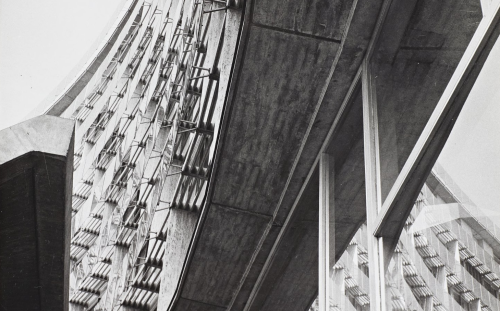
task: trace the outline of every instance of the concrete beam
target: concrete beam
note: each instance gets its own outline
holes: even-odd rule
[[[310,222],[292,222],[294,209],[310,178],[318,155],[357,73],[371,36],[381,2],[362,3],[339,1],[328,7],[328,14],[338,16],[334,32],[324,32],[309,10],[301,9],[297,18],[303,26],[295,28],[287,23],[294,20],[277,12],[281,10],[293,12],[296,7],[295,1],[288,1],[279,7],[272,3],[247,1],[239,48],[234,67],[218,148],[221,152],[216,157],[207,201],[253,215],[269,215],[269,221],[246,232],[257,242],[252,254],[238,257],[231,265],[246,267],[220,273],[216,270],[204,269],[205,275],[199,274],[195,282],[180,284],[199,296],[181,296],[197,301],[235,310],[303,310],[309,307],[317,294],[317,204],[304,202],[304,212],[313,215]],[[200,234],[193,244],[193,262],[201,247],[223,232],[231,230],[231,224],[222,222],[205,232],[207,224],[203,219],[208,219],[215,210],[211,208],[202,213],[198,230]],[[363,220],[356,219],[348,223],[349,229],[343,243],[337,244],[345,247]],[[215,249],[198,254],[206,266],[218,257]],[[233,290],[220,297],[210,294],[220,290],[213,281],[214,277]],[[247,242],[231,243],[234,250],[246,254]],[[239,234],[246,228],[252,217],[242,218]],[[275,25],[270,22],[277,13],[282,20]],[[359,204],[360,198],[355,195],[346,199]],[[187,267],[186,279],[193,272]],[[318,190],[312,192],[317,199]],[[364,206],[360,215],[364,219]],[[242,240],[247,241],[247,235]]]

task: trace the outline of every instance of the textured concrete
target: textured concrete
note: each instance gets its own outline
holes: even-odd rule
[[[198,252],[195,253],[190,269],[190,273],[186,279],[182,297],[197,301],[202,301],[207,304],[218,306],[225,306],[229,304],[234,293],[234,284],[240,281],[240,276],[245,272],[246,264],[250,259],[258,243],[255,233],[264,231],[270,217],[262,215],[248,214],[243,211],[212,204],[210,208],[210,213],[204,224],[202,235],[205,243],[199,245]],[[199,287],[200,277],[204,279],[204,287]],[[205,276],[212,276],[218,276],[205,280]]]
[[[73,137],[73,121],[51,116],[39,116],[0,131],[0,164],[1,165],[18,157],[31,152],[39,152],[67,157]]]
[[[442,2],[424,1],[410,1],[395,3],[390,8],[388,19],[382,30],[378,46],[376,47],[372,64],[376,79],[377,101],[383,103],[378,110],[381,160],[382,198],[384,200],[407,159],[458,64],[482,17],[480,1],[469,1],[459,2],[447,0]]]
[[[182,310],[181,304],[197,301],[199,311],[219,307],[234,310],[306,310],[317,294],[317,242],[318,193],[316,173],[306,182],[319,152],[355,80],[368,47],[384,1],[257,1],[247,1],[233,75],[206,208],[199,221],[195,239],[179,287],[178,303],[172,310]],[[401,158],[385,158],[386,163],[402,165],[405,157],[412,148],[468,42],[477,22],[477,4],[468,2],[441,4],[430,1],[404,1],[391,8],[381,41],[382,53],[389,53],[397,59],[391,70],[382,70],[378,81],[386,84],[379,86],[387,95],[379,99],[382,111],[391,111],[393,106],[398,109],[398,152],[390,151]],[[328,151],[335,159],[335,215],[336,219],[335,256],[339,257],[359,227],[366,219],[361,103],[359,84],[353,94],[351,106],[337,125],[338,132],[332,136]],[[459,27],[463,20],[467,21],[467,26]],[[432,87],[432,92],[421,91]]]
[[[166,240],[165,253],[163,262],[162,281],[160,287],[160,293],[158,307],[158,311],[163,311],[167,309],[173,297],[180,278],[181,269],[186,257],[187,251],[193,235],[198,215],[182,210],[171,210],[168,221],[168,228]]]
[[[335,176],[332,180],[335,210],[335,247],[330,257],[339,257],[361,224],[366,220],[365,175],[363,148],[363,122],[361,106],[360,67],[368,52],[374,52],[372,67],[378,97],[384,194],[388,191],[413,147],[451,76],[481,16],[478,1],[455,1],[409,0],[400,1],[312,0],[249,0],[229,1],[229,9],[210,13],[212,26],[208,33],[208,49],[214,51],[222,37],[222,46],[205,64],[216,67],[210,76],[217,85],[217,103],[212,114],[217,115],[214,138],[216,150],[202,213],[172,210],[166,225],[165,246],[162,267],[162,280],[157,305],[157,310],[306,310],[317,295],[318,283],[318,174],[316,164],[317,156],[329,142],[327,152],[332,155]],[[112,54],[111,44],[101,51],[88,69],[49,110],[48,114],[59,114],[73,104],[74,99]],[[113,259],[106,300],[108,307],[116,303],[121,290],[117,284],[125,281],[123,271],[131,268],[123,248]],[[42,176],[28,167],[20,177],[14,173],[3,191],[14,193],[29,176]],[[106,101],[100,100],[80,126],[76,137],[78,142],[98,116]],[[84,172],[93,163],[88,156],[105,145],[102,138],[94,147],[86,142],[79,171]],[[36,252],[39,244],[30,242],[36,231],[31,230],[22,243],[27,252]],[[6,158],[23,154],[23,148],[4,146]],[[139,93],[145,85],[129,90],[135,99],[128,102],[130,109],[139,99]],[[42,137],[34,142],[27,140],[27,150],[46,146]],[[126,25],[120,24],[111,40],[120,43]],[[393,213],[391,227],[402,226],[403,213]],[[29,275],[36,273],[39,263],[27,260],[26,270]],[[137,123],[137,137],[141,137],[149,122]],[[380,25],[384,25],[377,43],[372,42],[374,31]],[[147,97],[144,117],[151,116],[153,105]],[[409,192],[407,206],[413,204],[418,185]],[[36,223],[38,215],[25,212],[28,224]],[[97,297],[76,302],[91,307]],[[44,300],[39,292],[29,293],[31,300]],[[134,136],[134,131],[128,131],[123,141],[130,143]],[[26,186],[24,192],[36,197],[38,192]],[[153,165],[148,163],[145,176],[150,177]],[[76,220],[88,215],[89,209],[83,209]],[[107,98],[113,88],[108,87],[102,98]],[[5,137],[17,138],[16,133],[6,132]],[[141,75],[136,75],[130,85],[135,85]],[[162,197],[164,206],[172,200]],[[115,122],[123,117],[117,112]],[[45,122],[35,128],[44,129]],[[130,1],[131,10],[137,1]],[[235,9],[235,2],[243,5]]]
[[[283,227],[325,138],[357,72],[369,42],[381,2],[365,3],[353,7],[352,1],[302,3],[297,10],[297,1],[287,1],[278,5],[271,1],[247,1],[237,61],[231,82],[232,96],[228,100],[220,145],[220,151],[211,186],[213,190],[206,216],[202,215],[199,224],[199,238],[192,246],[193,257],[189,258],[179,290],[181,298],[199,302],[200,306],[229,308],[240,311],[252,304],[250,310],[306,310],[317,292],[317,185],[308,186],[296,211],[300,215],[308,215],[306,220],[294,216],[289,229]],[[363,211],[346,231],[345,240],[352,236],[364,217]],[[364,208],[364,189],[361,184],[354,196]],[[280,234],[282,242],[276,247],[277,239]],[[174,305],[172,309],[181,310],[180,304]],[[322,10],[311,9],[317,6],[326,8]],[[348,146],[342,152],[347,154],[350,150]]]
[[[49,116],[41,116],[11,127],[0,132],[0,291],[0,304],[3,310],[68,310],[69,266],[69,245],[70,233],[73,149],[73,121]]]

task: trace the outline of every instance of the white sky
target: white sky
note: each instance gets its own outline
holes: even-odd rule
[[[491,52],[464,106],[452,132],[438,160],[453,179],[477,206],[484,210],[487,215],[496,215],[500,214],[500,40],[498,40]],[[500,228],[500,217],[494,218]],[[493,210],[493,214],[487,212]]]
[[[22,121],[25,116],[45,99],[68,75],[80,63],[87,60],[91,47],[95,47],[99,39],[111,24],[126,0],[0,0],[0,130]],[[445,169],[476,204],[483,208],[500,212],[500,134],[500,45],[497,44],[476,85],[439,160]]]
[[[112,16],[119,12],[126,0],[0,0],[0,129],[10,126],[19,122],[35,107],[47,97],[75,67],[89,51],[101,34],[106,31],[113,21]]]

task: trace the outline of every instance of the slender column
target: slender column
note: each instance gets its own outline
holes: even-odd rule
[[[109,274],[110,276],[108,284],[105,295],[105,310],[113,310],[116,302],[117,297],[117,293],[122,292],[120,286],[123,281],[125,276],[124,273],[123,264],[128,251],[128,247],[118,246],[115,245],[112,260],[111,270]]]
[[[361,283],[360,280],[360,275],[358,265],[358,245],[356,244],[352,244],[354,245],[349,245],[347,248],[347,252],[349,255],[350,262],[347,264],[349,264],[351,277],[359,284]]]
[[[330,228],[333,233],[334,231],[330,226],[330,157],[327,153],[323,153],[320,158],[319,189],[319,243],[318,247],[319,263],[319,298],[319,310],[324,311],[329,310],[330,294],[331,296],[330,285],[330,270],[334,266],[330,264],[330,250],[331,246],[330,239]]]
[[[332,277],[333,289],[332,294],[334,303],[335,303],[340,310],[346,310],[345,301],[346,299],[345,292],[344,269],[345,268],[341,268],[333,271],[333,279]]]
[[[481,304],[479,299],[477,299],[473,300],[470,304],[470,306],[469,310],[474,311],[480,311],[481,309]]]
[[[450,308],[448,290],[446,275],[447,274],[446,269],[443,265],[442,267],[437,268],[437,272],[436,277],[438,285],[438,292],[437,294],[442,303],[445,308],[449,310]]]
[[[369,268],[370,298],[370,310],[375,310],[379,311],[386,310],[385,299],[385,274],[383,250],[383,239],[374,236],[377,223],[377,216],[381,208],[380,187],[380,163],[379,159],[377,109],[376,97],[374,83],[372,79],[367,60],[365,59],[363,66],[362,80],[363,102],[364,151],[365,157],[365,174],[367,221]]]
[[[432,311],[433,309],[433,297],[432,296],[424,298],[424,305],[423,310],[426,311]]]
[[[450,267],[453,272],[461,279],[462,279],[462,267],[460,263],[460,257],[458,241],[456,240],[455,240],[448,243],[447,246],[451,256],[450,257],[452,258]]]

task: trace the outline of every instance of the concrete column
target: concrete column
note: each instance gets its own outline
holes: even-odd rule
[[[438,298],[446,309],[448,310],[450,307],[450,303],[449,301],[450,297],[448,293],[448,288],[446,276],[446,269],[444,266],[438,268],[436,276],[437,283],[437,287],[438,293],[437,291]]]
[[[345,293],[344,268],[341,269],[337,269],[333,271],[332,282],[332,291],[331,295],[333,302],[337,305],[340,310],[346,310],[345,302],[346,298]]]
[[[433,311],[433,298],[432,296],[430,297],[426,297],[424,300],[424,302],[423,311]]]
[[[462,273],[462,268],[460,262],[460,258],[458,241],[454,240],[456,241],[452,241],[447,244],[447,247],[450,253],[452,259],[450,263],[451,265],[450,267],[455,274],[461,279],[463,278]]]
[[[385,238],[374,236],[377,223],[377,217],[381,208],[381,185],[379,153],[379,145],[377,104],[377,100],[374,81],[366,60],[363,64],[362,86],[363,100],[363,129],[365,169],[366,204],[368,248],[369,259],[370,306],[370,310],[382,311],[386,311],[385,268],[385,262],[390,260],[390,256],[384,256]]]
[[[333,217],[334,219],[334,207],[333,187],[334,178],[333,169],[333,160],[330,155],[323,153],[320,158],[319,189],[319,243],[318,248],[319,276],[319,288],[318,293],[319,307],[319,311],[324,311],[329,310],[331,294],[330,286],[331,270],[332,272],[335,259],[335,231]]]
[[[0,131],[0,305],[2,310],[69,310],[69,292],[71,221],[71,205],[72,199],[74,122],[70,120],[44,115],[29,120]]]
[[[352,260],[348,263],[349,265],[349,271],[353,279],[359,284],[361,283],[360,280],[360,271],[358,267],[358,247],[355,243],[354,245],[350,245],[347,247],[347,251],[349,255],[350,260]]]
[[[123,281],[125,277],[123,269],[123,263],[128,251],[128,247],[116,246],[115,244],[112,260],[111,270],[109,274],[109,279],[108,284],[104,298],[106,300],[104,302],[105,310],[113,310],[113,307],[116,302],[116,297],[119,292],[121,292],[120,286]]]

